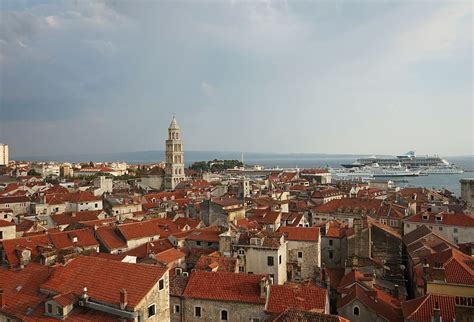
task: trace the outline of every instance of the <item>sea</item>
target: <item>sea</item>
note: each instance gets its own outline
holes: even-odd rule
[[[288,154],[266,153],[244,153],[238,152],[216,151],[187,151],[185,154],[185,162],[187,167],[195,161],[204,161],[216,159],[243,159],[245,164],[250,165],[261,165],[267,168],[279,167],[280,168],[319,168],[323,167],[340,168],[342,163],[352,163],[361,157],[365,157],[368,155],[328,154],[310,154],[298,153]],[[460,184],[459,180],[463,178],[474,178],[474,155],[468,156],[445,157],[448,161],[465,170],[463,174],[431,174],[426,176],[395,178],[396,184],[401,187],[422,187],[438,189],[446,189],[452,192],[457,196],[460,196]],[[44,161],[53,160],[67,162],[87,162],[91,161],[98,162],[106,162],[119,161],[134,164],[143,164],[156,163],[164,160],[164,151],[140,151],[136,152],[69,155],[22,157],[14,157],[15,160]]]

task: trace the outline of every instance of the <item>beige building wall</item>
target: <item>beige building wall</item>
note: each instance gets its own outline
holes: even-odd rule
[[[9,148],[7,144],[0,144],[0,166],[8,166],[9,164]]]

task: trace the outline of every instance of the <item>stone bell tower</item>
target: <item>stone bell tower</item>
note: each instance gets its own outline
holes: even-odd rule
[[[168,130],[168,138],[166,141],[166,151],[165,155],[166,159],[165,176],[165,190],[174,190],[178,183],[179,183],[185,179],[184,168],[184,154],[182,141],[181,134],[181,130],[174,116]]]

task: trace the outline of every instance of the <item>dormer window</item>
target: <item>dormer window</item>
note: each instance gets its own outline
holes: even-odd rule
[[[425,214],[423,215],[422,216],[422,220],[426,220],[425,221],[429,220],[429,216]]]
[[[436,221],[439,222],[443,220],[443,219],[442,215],[437,215],[436,217]]]

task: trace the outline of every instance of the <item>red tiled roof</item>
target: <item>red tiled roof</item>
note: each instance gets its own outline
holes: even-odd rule
[[[356,270],[352,270],[343,276],[338,286],[341,287],[346,287],[354,283],[359,282],[372,281],[374,277],[370,276],[366,276],[362,273]]]
[[[251,221],[255,221],[259,223],[260,224],[273,224],[277,221],[280,216],[280,212],[275,211],[271,211],[264,209],[256,209],[252,211],[253,215],[248,219]]]
[[[9,196],[7,197],[0,197],[0,204],[4,204],[19,203],[24,203],[31,202],[31,198],[26,196]]]
[[[237,259],[233,257],[223,256],[219,256],[219,252],[215,252],[208,255],[202,255],[197,262],[194,268],[197,270],[202,270],[207,271],[212,270],[217,267],[217,271],[236,272]]]
[[[375,211],[379,209],[382,201],[381,200],[371,199],[371,200],[352,198],[344,198],[332,200],[325,204],[319,206],[314,209],[315,212],[322,213],[326,213],[337,212],[339,208],[346,209],[350,209],[353,211],[359,209],[363,209],[371,211]]]
[[[33,261],[39,254],[39,246],[48,246],[50,243],[49,235],[45,234],[33,236],[6,240],[0,241],[3,246],[5,256],[10,266],[18,266],[20,263],[19,258],[17,255],[17,250],[21,250],[26,248],[31,251],[31,257]]]
[[[359,284],[355,284],[349,289],[349,293],[340,300],[338,302],[336,307],[341,308],[348,304],[357,299],[363,303],[371,310],[377,314],[381,316],[390,322],[398,322],[402,320],[401,310],[395,303],[400,304],[396,300],[382,292],[376,289],[372,289],[368,291],[362,288]],[[368,294],[371,293],[376,295],[376,299]]]
[[[186,297],[222,301],[241,302],[259,304],[265,305],[265,297],[260,297],[260,282],[267,275],[220,272],[216,272],[194,271],[191,275],[184,293],[185,298]]]
[[[156,260],[166,265],[177,260],[186,258],[185,257],[185,253],[182,252],[174,248],[170,248],[155,255]]]
[[[186,238],[186,240],[200,241],[215,242],[219,242],[219,236],[221,233],[220,229],[217,227],[209,227],[205,228],[192,230]]]
[[[324,288],[294,284],[287,284],[283,285],[272,285],[270,288],[269,299],[265,310],[270,313],[280,313],[289,308],[293,308],[316,311],[323,313],[326,311],[327,297],[327,290]]]
[[[80,256],[70,261],[64,266],[60,266],[54,267],[53,272],[48,281],[42,284],[40,288],[60,293],[72,292],[81,295],[84,287],[87,287],[88,293],[91,299],[102,302],[119,305],[120,301],[120,291],[123,287],[128,293],[128,306],[135,309],[153,287],[157,284],[159,279],[166,273],[166,270],[153,265],[147,265],[126,263],[94,257]]]
[[[16,226],[14,222],[9,222],[5,220],[1,219],[0,220],[0,227],[3,227]]]
[[[431,255],[426,259],[429,265],[430,275],[431,279],[437,279],[436,276],[440,273],[447,283],[471,285],[474,285],[474,258],[463,253],[455,249],[451,248]]]
[[[444,212],[436,214],[427,212],[420,212],[409,217],[404,220],[407,222],[411,222],[427,224],[434,225],[432,224],[439,225],[444,225],[466,227],[474,227],[474,218],[466,214],[460,213],[462,214],[456,214]],[[437,217],[441,217],[441,220],[436,220]],[[427,219],[423,219],[423,216],[427,216]]]
[[[51,218],[56,224],[61,225],[70,225],[70,224],[82,221],[89,221],[96,220],[98,219],[98,215],[103,211],[100,210],[94,210],[90,211],[84,211],[72,213],[65,213],[61,214],[51,215]]]
[[[281,226],[277,231],[285,235],[285,239],[291,241],[308,241],[317,242],[319,239],[319,235],[320,227],[299,227]]]
[[[125,242],[115,233],[115,227],[113,226],[103,226],[97,228],[96,233],[97,237],[104,245],[106,247],[111,251],[117,249],[124,248],[127,246]]]
[[[0,268],[0,288],[3,288],[6,306],[0,309],[0,314],[3,313],[7,315],[26,320],[36,320],[26,312],[28,308],[34,307],[47,298],[48,296],[39,292],[39,286],[48,279],[49,271],[49,267],[36,263],[31,263],[21,270],[11,270],[1,267]]]
[[[150,237],[157,236],[166,237],[170,234],[166,232],[166,230],[161,228],[160,224],[160,220],[154,219],[150,220],[124,224],[117,226],[118,230],[126,240],[131,240],[146,237]]]
[[[56,233],[49,234],[50,239],[56,248],[57,249],[62,249],[74,247],[89,247],[98,246],[99,244],[95,238],[91,230],[87,229],[80,229],[78,230],[73,230]]]
[[[402,302],[401,306],[405,320],[421,322],[431,322],[433,317],[434,309],[438,306],[440,310],[440,314],[442,318],[442,321],[454,321],[456,316],[455,307],[455,298],[447,295],[430,294],[408,301]]]
[[[212,202],[221,206],[222,207],[235,206],[243,204],[243,201],[235,198],[226,197],[228,198],[212,198]]]
[[[350,322],[350,320],[344,318],[339,316],[310,311],[303,310],[299,309],[288,309],[283,312],[279,314],[279,315],[268,320],[270,322],[310,322],[308,321],[315,322]]]
[[[126,252],[127,255],[134,256],[140,259],[147,258],[149,254],[158,254],[174,247],[172,243],[167,239],[162,239],[154,241],[145,243],[139,246],[138,247]]]
[[[179,217],[174,221],[177,226],[177,228],[181,230],[187,225],[192,229],[197,228],[201,222],[201,220],[196,218],[191,218]]]

